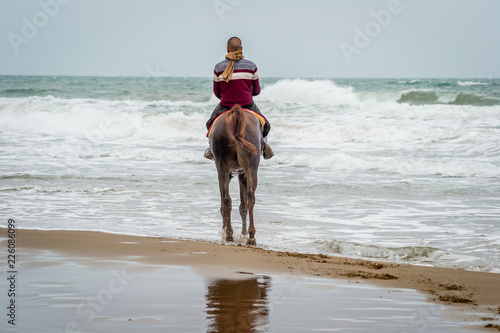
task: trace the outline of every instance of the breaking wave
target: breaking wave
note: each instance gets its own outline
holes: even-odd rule
[[[410,90],[401,92],[400,97],[397,101],[399,103],[407,103],[411,105],[429,105],[436,104],[459,105],[484,106],[491,106],[500,105],[500,99],[477,94],[457,92],[441,92],[429,89],[430,90]]]
[[[351,86],[341,86],[329,80],[284,79],[269,85],[265,86],[261,94],[257,99],[277,103],[295,103],[305,105],[359,105],[364,102],[396,102],[401,104],[418,105],[455,105],[488,106],[500,105],[500,98],[470,92],[450,91],[442,91],[438,88],[454,86],[480,86],[485,84],[481,82],[458,81],[457,85],[446,82],[438,82],[433,84],[434,88],[389,91],[385,90],[372,91],[361,88],[356,89]],[[399,81],[398,84],[417,86],[422,83],[418,80],[404,81]]]
[[[488,85],[488,83],[484,82],[465,81],[459,81],[456,83],[460,86],[466,86],[483,85]]]
[[[346,105],[359,104],[360,102],[356,94],[353,87],[340,87],[330,80],[314,80],[296,79],[290,80],[280,80],[273,84],[264,87],[258,99],[279,103],[319,104],[338,105]]]

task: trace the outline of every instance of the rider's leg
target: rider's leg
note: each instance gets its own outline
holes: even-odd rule
[[[264,142],[263,149],[263,155],[264,159],[268,159],[273,158],[274,154],[271,148],[267,142],[267,136],[271,128],[270,123],[269,123],[266,118],[266,122],[264,126],[263,133],[263,138]],[[258,113],[262,115],[262,114],[256,104],[253,102],[252,104],[242,107],[249,109]]]
[[[218,115],[225,111],[229,109],[229,108],[218,103],[216,107],[214,109],[209,119],[206,123],[207,130],[209,130],[212,123]]]
[[[219,114],[229,109],[225,106],[224,106],[219,103],[214,109],[209,119],[206,124],[207,130],[209,130],[212,123],[217,117]],[[204,157],[211,160],[214,160],[214,157],[210,149],[211,148],[207,148],[204,154]]]

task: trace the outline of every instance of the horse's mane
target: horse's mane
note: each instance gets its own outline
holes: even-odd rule
[[[252,143],[245,139],[246,118],[244,112],[239,105],[235,105],[227,114],[226,119],[227,131],[229,139],[235,141],[240,147],[249,152],[257,156],[257,149]]]

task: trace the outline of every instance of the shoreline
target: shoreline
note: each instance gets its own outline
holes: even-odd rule
[[[445,268],[390,263],[315,254],[304,254],[269,250],[235,244],[223,244],[167,238],[132,236],[88,231],[49,231],[16,229],[16,252],[22,270],[23,248],[56,251],[69,258],[80,257],[115,261],[132,259],[143,264],[166,266],[180,266],[189,267],[209,275],[229,278],[241,272],[295,275],[339,279],[355,283],[362,282],[386,288],[398,288],[415,290],[424,294],[428,301],[449,306],[456,311],[451,316],[467,321],[482,321],[486,324],[500,320],[500,274]],[[6,247],[7,228],[1,227],[0,231],[2,243]]]

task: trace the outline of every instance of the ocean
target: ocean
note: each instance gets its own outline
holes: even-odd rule
[[[263,91],[254,100],[272,125],[269,142],[276,156],[261,161],[255,208],[257,245],[264,248],[324,254],[500,273],[500,80],[487,78],[465,79],[345,79],[271,78],[261,80]],[[0,206],[4,225],[13,218],[18,228],[52,230],[92,230],[112,233],[183,238],[222,243],[219,189],[214,163],[202,157],[208,145],[205,123],[218,101],[212,94],[212,78],[0,76]],[[233,180],[231,187],[233,202],[233,228],[240,233],[238,182]]]

